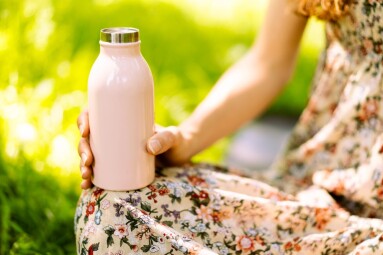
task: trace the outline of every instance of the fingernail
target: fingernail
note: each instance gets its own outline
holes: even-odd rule
[[[158,140],[154,139],[155,140],[151,140],[148,145],[149,149],[152,153],[153,154],[154,154],[158,153],[161,149],[162,146],[161,145]]]
[[[84,153],[82,153],[81,156],[81,160],[82,166],[85,166],[85,164],[87,160],[87,155]]]
[[[80,125],[79,130],[80,130],[80,134],[83,135],[84,133],[84,126],[82,125]]]

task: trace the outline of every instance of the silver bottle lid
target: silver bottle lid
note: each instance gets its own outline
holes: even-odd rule
[[[127,43],[138,42],[139,40],[139,30],[135,28],[125,27],[115,27],[111,28],[107,28],[101,29],[100,34],[100,41],[114,44]]]

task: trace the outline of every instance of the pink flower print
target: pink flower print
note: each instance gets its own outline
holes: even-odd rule
[[[241,254],[247,254],[254,250],[255,246],[254,244],[254,240],[247,236],[243,235],[236,238],[236,250],[241,252]]]
[[[110,206],[110,201],[108,200],[103,200],[101,203],[101,208],[104,210],[108,209]]]
[[[198,219],[202,219],[203,222],[207,222],[212,219],[211,212],[212,214],[212,210],[206,206],[202,205],[201,204],[200,208],[197,208],[196,211]]]
[[[87,237],[91,234],[97,233],[96,232],[96,227],[94,222],[92,221],[88,221],[88,222],[85,227],[84,230],[84,236]]]
[[[119,237],[121,239],[125,237],[126,236],[128,236],[128,230],[127,225],[123,224],[116,224],[115,227],[115,232],[113,233],[114,235]]]

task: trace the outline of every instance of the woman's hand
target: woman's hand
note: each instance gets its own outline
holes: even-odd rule
[[[148,140],[147,145],[147,151],[151,154],[156,156],[156,165],[161,167],[181,165],[189,161],[189,157],[184,148],[187,148],[186,144],[187,140],[181,131],[179,127],[175,126],[163,127],[156,124],[155,130],[155,134]]]
[[[89,126],[88,111],[84,110],[77,119],[77,123],[81,136],[78,147],[78,152],[81,158],[80,167],[81,175],[83,180],[81,184],[81,188],[84,189],[90,188],[92,185],[91,179],[93,171],[92,169],[93,159],[93,155],[90,147],[89,140],[90,129]]]
[[[180,165],[189,161],[189,156],[186,152],[188,141],[182,133],[179,127],[173,126],[163,128],[165,127],[156,126],[155,134],[147,141],[147,152],[156,156],[156,166],[171,166]],[[90,147],[89,138],[90,132],[88,115],[88,111],[84,110],[78,118],[77,122],[81,137],[78,148],[78,152],[81,158],[81,162],[80,166],[82,179],[81,188],[86,190],[92,186],[92,177],[93,171],[92,167],[93,161],[93,155]]]

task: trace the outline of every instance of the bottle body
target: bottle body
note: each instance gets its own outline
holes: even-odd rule
[[[111,190],[132,190],[144,187],[151,183],[154,179],[154,157],[146,152],[146,142],[154,134],[153,79],[149,67],[140,52],[139,42],[120,44],[113,44],[100,42],[100,53],[91,70],[88,82],[89,117],[90,131],[90,143],[94,157],[93,173],[94,173],[93,183],[100,188]]]

